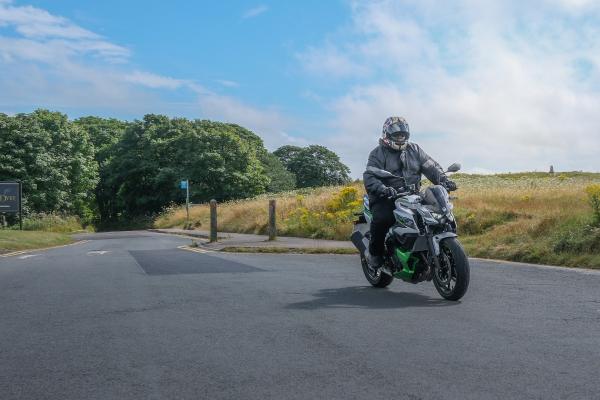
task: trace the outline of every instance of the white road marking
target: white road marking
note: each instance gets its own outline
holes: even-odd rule
[[[178,246],[178,249],[189,251],[190,251],[203,254],[206,253],[211,253],[215,251],[199,248],[195,247],[183,246]]]
[[[90,251],[86,253],[88,254],[86,255],[103,255],[111,252],[109,251]]]
[[[38,254],[28,254],[24,255],[17,257],[19,259],[25,259],[35,257],[40,255]]]

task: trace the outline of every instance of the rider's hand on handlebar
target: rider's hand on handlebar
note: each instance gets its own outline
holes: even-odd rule
[[[392,187],[384,187],[381,192],[382,193],[382,197],[391,198],[395,197],[397,194],[397,190]]]
[[[442,184],[449,192],[454,191],[456,191],[458,187],[457,187],[456,183],[448,179],[447,179],[443,181]]]

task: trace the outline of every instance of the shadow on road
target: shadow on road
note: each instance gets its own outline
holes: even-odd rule
[[[314,300],[292,303],[286,306],[287,309],[303,309],[307,310],[325,308],[362,308],[385,309],[416,307],[431,307],[450,306],[460,304],[460,302],[455,302],[449,301],[439,298],[432,298],[418,293],[398,292],[394,292],[383,289],[376,289],[372,287],[361,286],[359,287],[349,287],[330,289],[324,289],[317,292]]]

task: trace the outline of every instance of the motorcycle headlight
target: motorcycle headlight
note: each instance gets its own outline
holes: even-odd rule
[[[431,215],[438,221],[442,221],[445,217],[445,215],[443,214],[438,213],[434,212],[431,212]]]

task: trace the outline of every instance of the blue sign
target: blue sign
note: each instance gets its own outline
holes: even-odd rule
[[[186,180],[184,180],[180,182],[180,188],[183,189],[187,189],[188,187],[188,181]]]

